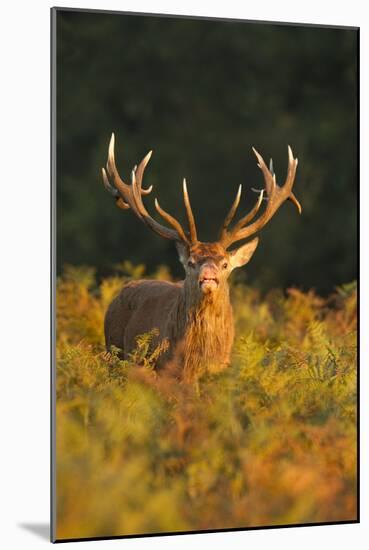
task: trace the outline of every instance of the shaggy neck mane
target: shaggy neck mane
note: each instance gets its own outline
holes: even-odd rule
[[[227,285],[218,289],[216,293],[201,295],[197,292],[192,292],[186,285],[185,280],[180,299],[180,303],[177,312],[177,329],[176,339],[178,343],[177,351],[182,355],[184,363],[184,380],[191,381],[205,371],[214,372],[223,369],[228,359],[229,349],[233,341],[233,318],[229,295],[229,289]]]

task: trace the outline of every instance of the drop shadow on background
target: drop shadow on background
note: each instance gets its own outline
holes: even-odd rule
[[[32,533],[38,536],[38,537],[48,541],[50,540],[50,525],[47,523],[19,523],[18,526],[23,529]]]

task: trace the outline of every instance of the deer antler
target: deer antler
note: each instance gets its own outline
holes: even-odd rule
[[[220,234],[220,241],[226,249],[233,243],[247,238],[259,231],[267,224],[285,200],[292,200],[301,215],[302,210],[301,206],[292,191],[292,188],[294,183],[298,159],[294,157],[290,146],[288,146],[288,165],[287,176],[284,185],[280,187],[276,182],[276,177],[274,173],[272,159],[268,169],[261,155],[253,147],[253,151],[257,158],[259,167],[263,173],[265,185],[265,189],[259,191],[259,198],[253,209],[236,224],[232,230],[228,231],[228,227],[233,219],[239,203],[241,194],[241,185],[239,188],[234,202],[222,226]],[[262,203],[264,196],[264,192],[266,193],[267,205],[264,211],[259,218],[249,225],[246,225],[254,219]]]
[[[147,154],[137,167],[134,167],[131,173],[131,185],[127,185],[121,178],[116,167],[114,153],[115,137],[113,132],[110,140],[106,170],[102,168],[103,183],[106,189],[116,200],[117,206],[123,209],[131,209],[139,219],[141,219],[145,224],[162,237],[172,240],[181,241],[190,246],[197,242],[197,235],[195,222],[190,203],[187,190],[186,181],[183,182],[183,191],[186,210],[189,226],[189,235],[184,230],[179,222],[172,216],[160,207],[159,202],[155,198],[155,206],[160,215],[165,219],[172,228],[169,228],[161,224],[152,218],[146,209],[142,200],[142,196],[149,194],[152,190],[152,185],[147,189],[142,189],[142,182],[144,171],[152,155],[152,150]],[[111,177],[112,185],[108,179],[108,175]]]

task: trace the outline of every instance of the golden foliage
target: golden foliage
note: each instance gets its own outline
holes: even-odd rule
[[[92,269],[78,269],[69,267],[57,284],[57,539],[255,526],[352,520],[356,518],[356,284],[346,285],[326,299],[290,288],[286,296],[276,289],[262,300],[257,291],[238,284],[233,290],[237,334],[231,367],[220,374],[203,377],[195,387],[180,382],[176,364],[157,374],[153,368],[155,357],[161,350],[152,351],[150,344],[153,333],[139,337],[136,350],[128,360],[121,361],[116,352],[106,353],[103,346],[103,316],[108,303],[128,278],[124,276],[104,279],[97,287]],[[134,276],[144,272],[124,263],[124,269]],[[164,268],[157,277],[169,276]]]

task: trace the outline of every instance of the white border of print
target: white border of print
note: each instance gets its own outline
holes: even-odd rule
[[[0,89],[2,174],[0,207],[2,316],[0,427],[2,445],[0,474],[1,497],[0,501],[1,535],[2,546],[8,550],[14,548],[32,550],[48,543],[47,526],[49,522],[49,441],[50,327],[49,303],[50,295],[49,267],[50,255],[50,109],[49,83],[50,73],[50,8],[54,4],[46,0],[31,2],[20,0],[3,4],[1,16],[0,51],[2,82]],[[363,137],[369,135],[368,113],[369,29],[369,20],[365,12],[365,2],[354,0],[347,3],[324,0],[299,3],[294,0],[259,0],[255,2],[228,1],[217,4],[208,0],[130,0],[120,1],[68,0],[64,7],[120,10],[151,13],[203,16],[255,20],[361,26],[361,182],[369,182],[367,139]],[[360,550],[369,538],[369,480],[366,466],[369,462],[368,421],[369,402],[364,397],[361,404],[361,524],[208,534],[90,542],[97,548],[120,547],[151,550],[199,548],[209,545],[216,550],[230,544],[235,549],[249,547],[278,550],[322,548],[332,546],[337,550],[353,547]],[[369,307],[368,298],[369,264],[364,249],[361,258],[361,394],[369,385],[368,356]],[[364,236],[369,234],[369,216],[361,215],[362,246],[366,246]],[[369,187],[363,184],[361,190],[361,211],[369,202]]]

